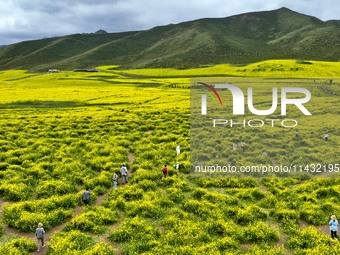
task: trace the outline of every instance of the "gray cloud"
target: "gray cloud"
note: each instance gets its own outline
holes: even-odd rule
[[[301,0],[297,1],[281,0],[199,0],[173,0],[169,1],[149,0],[140,1],[136,0],[47,0],[8,0],[1,3],[0,16],[0,45],[13,43],[24,40],[29,40],[78,33],[89,33],[101,29],[112,32],[148,29],[156,26],[208,17],[225,17],[246,12],[278,9],[284,6],[296,11],[309,15],[315,16],[323,20],[339,19],[340,5],[339,0]]]

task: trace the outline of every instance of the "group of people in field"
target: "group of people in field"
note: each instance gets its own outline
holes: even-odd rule
[[[242,150],[242,152],[245,152],[245,142],[243,141],[241,141],[240,146]],[[232,146],[232,148],[235,152],[238,148],[238,145],[235,141]],[[330,134],[326,133],[324,135],[324,140],[327,141],[329,140],[329,135]],[[295,133],[295,137],[298,138],[300,137],[300,134],[298,130]],[[266,154],[265,152],[262,154]]]
[[[120,173],[122,178],[122,184],[126,184],[128,181],[128,170],[125,164],[124,163],[120,169]],[[112,180],[113,182],[113,187],[116,188],[118,184],[118,176],[116,172],[114,172]]]
[[[123,185],[127,183],[128,183],[128,170],[125,164],[123,164],[120,169],[120,173],[122,180],[121,184]],[[90,190],[87,187],[86,189],[82,194],[82,202],[86,205],[88,205],[90,201],[90,195],[92,194]],[[115,171],[112,178],[113,188],[117,188],[118,184],[118,175]],[[162,167],[162,172],[164,177],[167,177],[169,173],[167,166],[168,165],[164,165],[163,169]],[[175,162],[177,163],[173,167],[177,170],[179,170],[179,162]]]
[[[121,184],[123,185],[127,183],[128,183],[128,170],[125,164],[123,164],[120,169],[120,173],[122,180]],[[86,205],[88,205],[90,201],[90,195],[92,194],[90,190],[87,187],[86,189],[82,194],[82,202]],[[113,188],[117,188],[118,184],[118,175],[115,171],[112,178]],[[167,165],[164,165],[164,166],[162,169],[163,176],[166,177],[168,176],[169,172]],[[175,162],[177,163],[173,167],[177,170],[179,170],[179,162]]]
[[[125,164],[123,164],[120,169],[120,172],[122,180],[121,184],[125,184],[128,183],[128,170]],[[118,176],[117,172],[114,172],[112,179],[113,187],[116,188],[117,188],[118,184]],[[162,172],[164,177],[167,177],[169,173],[167,165],[165,164],[163,168],[162,167]],[[175,162],[177,163],[173,167],[177,170],[179,170],[179,162]]]
[[[240,145],[241,148],[244,153],[245,150],[245,143],[243,140]],[[235,150],[236,152],[238,145],[235,141],[233,144],[233,150]]]
[[[39,223],[35,233],[38,245],[38,252],[43,248],[45,247],[44,237],[45,231],[42,223]],[[329,218],[331,218],[329,222],[329,227],[331,234],[331,238],[335,240],[337,240],[338,225],[339,225],[338,221],[335,215],[333,215]],[[125,164],[120,168],[120,171],[122,179],[122,184],[124,184],[128,183],[128,170]],[[92,193],[87,187],[84,192],[82,194],[82,200],[84,204],[84,205],[88,205],[90,201],[90,197]],[[116,172],[115,172],[112,179],[114,188],[117,188],[118,184],[118,176]],[[167,165],[163,165],[162,172],[165,179],[168,176],[169,172]],[[179,167],[178,161],[174,166],[178,171]]]
[[[38,245],[38,252],[43,248],[45,247],[44,237],[45,231],[42,223],[39,223],[35,233]],[[330,220],[329,222],[329,226],[331,234],[331,238],[337,240],[338,225],[339,225],[338,221],[335,215],[332,215]],[[121,179],[122,177],[122,182],[120,183],[124,184],[128,183],[128,170],[125,164],[123,164],[120,169]],[[84,192],[83,190],[82,197],[82,201],[84,205],[88,205],[90,202],[90,197],[92,193],[89,189],[90,188],[86,188]],[[115,188],[117,188],[118,184],[118,176],[117,172],[114,172],[112,179],[114,189]],[[166,163],[162,169],[163,177],[165,178],[169,175],[169,171],[167,166]],[[178,162],[174,165],[174,169],[179,170],[179,163]],[[243,147],[241,143],[241,146],[244,152],[244,145],[243,143]],[[298,138],[298,133],[297,136]],[[328,140],[328,135],[327,138]],[[326,138],[325,139],[327,142]]]
[[[327,141],[329,140],[329,135],[330,134],[326,133],[324,135],[324,140]],[[300,137],[300,134],[298,130],[295,132],[295,137],[298,138]]]
[[[45,231],[42,223],[39,223],[35,233],[37,241],[38,248],[37,252],[38,252],[43,248],[45,247],[44,237]],[[333,240],[337,240],[338,225],[339,225],[338,221],[335,215],[333,215],[329,218],[331,218],[329,222],[329,228],[331,233],[331,237]],[[87,189],[83,192],[82,197],[83,201],[86,206],[89,203],[91,192]],[[168,174],[168,169],[166,164],[162,169],[165,178]],[[121,171],[126,175],[127,175],[127,170],[125,165],[124,164],[125,168],[124,169],[122,165]],[[125,176],[126,177],[122,177],[125,182],[123,183],[127,183],[127,177]],[[117,187],[117,178],[115,181],[115,187]]]

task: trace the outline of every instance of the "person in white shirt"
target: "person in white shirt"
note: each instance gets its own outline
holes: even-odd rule
[[[236,152],[237,148],[237,143],[233,143],[233,150],[235,150]]]
[[[124,184],[128,182],[127,178],[128,172],[127,168],[124,163],[123,165],[120,170],[120,171],[122,178],[122,184]]]
[[[241,143],[241,147],[244,153],[245,149],[245,142],[243,140]]]
[[[329,137],[327,132],[324,136],[324,140],[327,141],[328,141],[328,137]]]

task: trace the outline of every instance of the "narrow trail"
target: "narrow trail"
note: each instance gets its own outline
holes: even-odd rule
[[[7,235],[19,237],[23,237],[35,242],[36,243],[37,239],[36,241],[35,233],[29,233],[20,231],[14,228],[9,227],[6,225],[4,225],[3,228],[5,234]],[[55,227],[45,233],[45,243],[46,247],[39,252],[34,252],[30,254],[46,254],[47,249],[50,238],[54,233],[59,231],[64,228],[64,226],[69,222],[67,221],[62,224]],[[4,203],[11,204],[11,202],[4,202],[1,198],[0,203],[0,219],[3,219],[3,207]],[[78,206],[74,209],[73,216],[74,217],[78,215],[82,212],[82,206]]]
[[[128,176],[131,176],[131,169],[135,159],[134,155],[128,150],[127,153],[128,151],[128,162],[130,169],[130,171],[128,171]]]
[[[328,236],[330,236],[330,232],[329,227],[328,225],[322,225],[320,226],[314,226],[317,230],[321,232],[322,233],[323,233]],[[314,225],[309,225],[306,221],[302,220],[299,221],[301,227],[304,228],[306,228],[310,226],[312,226]]]
[[[11,228],[6,225],[4,226],[3,227],[4,233],[8,235],[22,237],[35,241],[34,235],[29,233],[19,231],[13,228]]]
[[[31,253],[32,255],[35,254],[46,254],[51,237],[53,235],[57,232],[61,231],[69,221],[67,221],[57,226],[56,226],[45,233],[44,238],[45,236],[45,243],[46,247],[43,248],[39,253],[35,251],[35,252]],[[35,242],[37,241],[34,233],[28,233],[20,231],[14,228],[11,228],[4,224],[3,229],[5,234],[13,236],[22,237],[26,238]],[[95,205],[101,205],[107,196],[108,196],[109,192],[105,193],[105,194],[98,196],[96,200]],[[73,218],[77,216],[83,212],[83,206],[77,206],[74,210],[72,218]],[[0,219],[4,218],[3,217],[3,204],[5,203],[1,198],[0,203]]]
[[[5,203],[3,199],[0,199],[0,220],[2,220],[2,215],[3,217],[2,213],[3,209],[3,204]]]
[[[260,180],[257,180],[256,183],[257,185],[260,189],[261,190],[264,192],[265,192],[266,196],[270,195],[271,193],[266,186],[263,185]]]
[[[67,221],[62,224],[55,227],[45,233],[45,242],[46,247],[42,249],[39,253],[37,252],[31,253],[32,255],[35,254],[46,254],[48,248],[48,244],[50,240],[51,236],[58,232],[62,230],[69,221]],[[106,192],[105,194],[98,196],[94,205],[97,206],[101,205],[106,198],[108,196],[109,192]],[[72,218],[73,218],[77,216],[83,212],[83,206],[77,206],[74,211]],[[110,241],[106,240],[104,240],[108,238],[106,238],[100,241],[102,241],[106,242],[106,243]],[[35,238],[34,239],[36,242]]]
[[[57,232],[61,231],[69,221],[67,221],[57,226],[46,232],[44,236],[45,246],[46,247],[42,248],[40,252],[35,252],[31,253],[32,255],[35,254],[46,254],[46,253],[48,249],[48,245],[50,241],[52,235],[53,235]],[[77,206],[74,211],[73,214],[72,218],[76,217],[78,215],[83,211],[83,207],[81,206]],[[35,233],[31,234],[30,234],[33,238],[36,243]]]
[[[121,249],[116,245],[110,242],[108,238],[110,234],[116,230],[122,225],[125,218],[125,214],[124,212],[120,212],[120,218],[117,222],[110,226],[110,230],[99,238],[98,240],[103,242],[112,247],[115,251],[116,255],[121,255],[122,253]]]
[[[318,230],[326,235],[330,236],[330,230],[328,225],[323,225],[321,226],[317,226],[316,229],[318,229]]]
[[[96,200],[95,205],[97,206],[101,205],[108,196],[109,195],[109,191],[105,193],[106,194],[100,195],[98,196]]]
[[[9,235],[16,236],[24,237],[29,239],[33,240],[33,238],[31,234],[29,233],[21,232],[13,228],[8,227],[7,225],[3,225],[3,227],[4,233]],[[11,204],[14,202],[7,202],[2,199],[0,199],[0,220],[3,220],[3,206],[6,204]]]
[[[99,240],[104,242],[112,247],[115,251],[116,255],[122,255],[122,250],[116,245],[112,243],[108,240],[109,235],[116,230],[123,224],[125,217],[125,213],[121,211],[120,212],[120,219],[110,227],[110,231],[109,231],[100,238]],[[131,169],[135,159],[134,155],[128,150],[127,149],[128,157],[128,165],[130,169],[129,168],[128,175],[128,181],[132,173]],[[119,187],[124,187],[126,184],[122,186]]]
[[[13,228],[8,227],[7,225],[3,225],[3,230],[5,234],[10,234],[8,235],[24,237],[32,240],[33,239],[31,234],[23,232],[21,232]],[[0,199],[0,220],[3,220],[3,206],[6,204],[11,204],[14,202],[7,202],[2,199]]]

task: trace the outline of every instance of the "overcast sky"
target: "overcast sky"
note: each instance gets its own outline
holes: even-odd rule
[[[335,0],[3,0],[0,5],[0,45],[10,44],[21,41],[79,33],[91,33],[101,29],[111,32],[116,32],[148,29],[156,26],[208,17],[212,18],[225,17],[246,12],[278,9],[283,6],[298,12],[317,17],[322,20],[340,19],[340,0]]]

